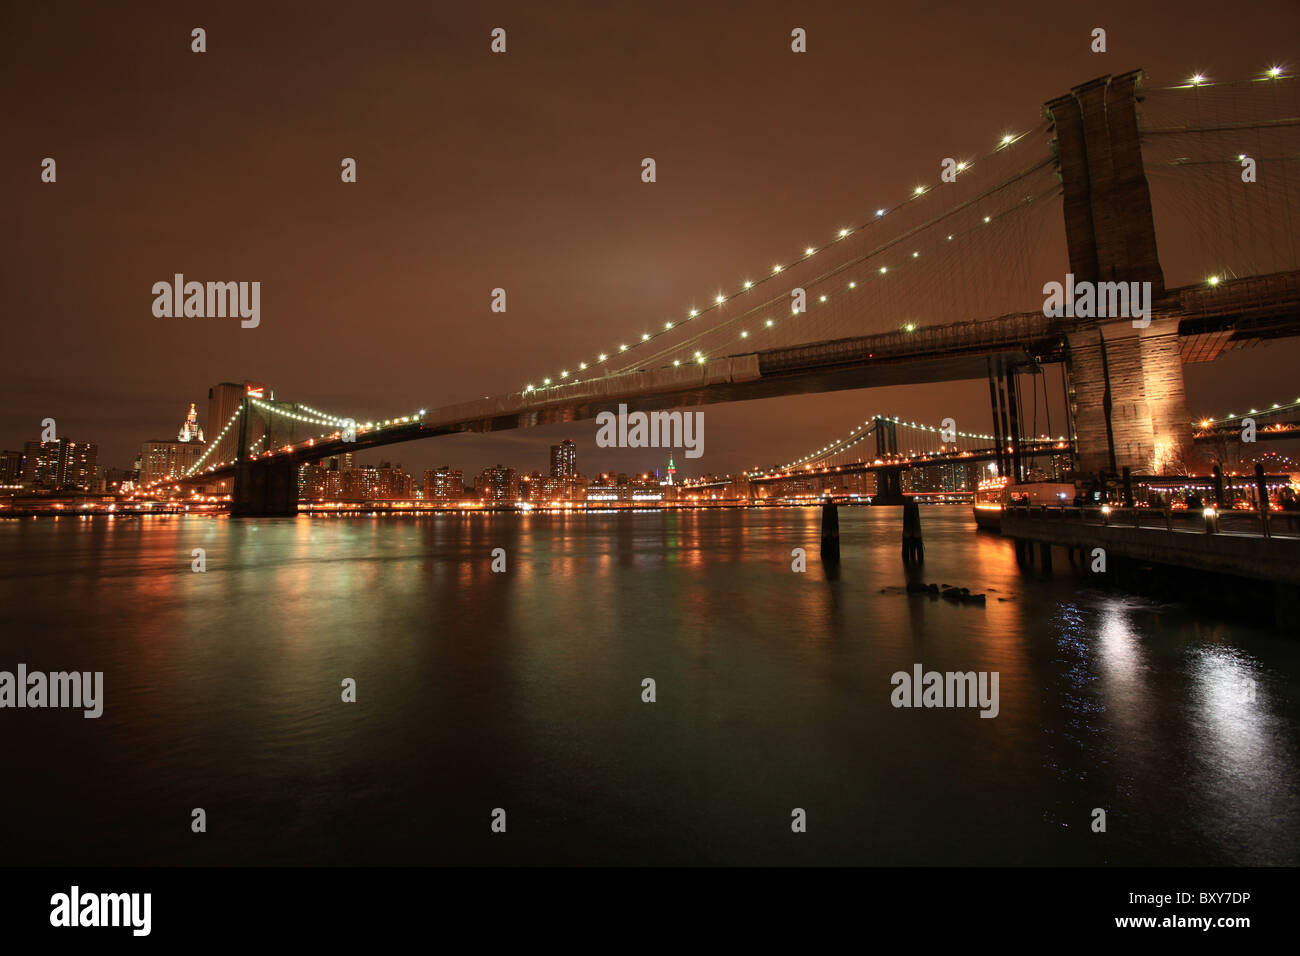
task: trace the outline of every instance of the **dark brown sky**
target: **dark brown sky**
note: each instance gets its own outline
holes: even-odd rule
[[[66,436],[100,441],[103,464],[128,465],[142,440],[174,434],[188,401],[204,402],[209,383],[248,378],[270,382],[279,397],[362,416],[385,416],[515,389],[524,381],[620,340],[864,213],[936,169],[940,157],[983,150],[998,133],[1035,122],[1044,101],[1097,74],[1146,67],[1155,86],[1176,83],[1197,69],[1215,78],[1248,78],[1275,61],[1299,67],[1300,8],[1294,3],[1060,4],[1056,3],[606,4],[264,3],[8,4],[0,28],[4,112],[2,298],[6,367],[0,383],[0,445],[18,448],[51,415]],[[703,471],[793,458],[876,410],[935,421],[957,409],[987,425],[987,390],[981,381],[708,407]],[[594,454],[594,423],[397,446],[384,454],[415,469],[447,460],[471,473],[495,461],[544,470],[546,446],[566,435],[579,441],[580,466],[640,470],[662,462],[638,452]],[[1289,342],[1188,371],[1192,410],[1199,415],[1292,398],[1299,347]],[[178,271],[196,279],[262,281],[262,326],[244,331],[234,320],[154,318],[150,286]],[[660,181],[649,187],[639,181],[641,157],[656,157]],[[497,25],[508,30],[508,53],[492,56],[488,36]],[[356,157],[359,183],[340,184],[339,161]],[[789,52],[790,29],[808,30],[808,54]],[[489,313],[490,290],[507,288],[509,312]],[[58,160],[58,184],[38,181],[44,156]],[[1090,53],[1089,32],[1107,29],[1109,53]],[[208,53],[190,53],[192,27],[207,29]]]

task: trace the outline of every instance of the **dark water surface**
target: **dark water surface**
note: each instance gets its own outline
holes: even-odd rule
[[[926,580],[990,592],[985,609],[900,594],[899,509],[840,509],[843,571],[829,582],[818,561],[818,509],[589,515],[494,515],[241,521],[183,517],[6,520],[0,523],[0,669],[104,671],[104,716],[92,721],[71,710],[0,710],[0,854],[6,864],[408,863],[1279,864],[1300,863],[1300,641],[1095,588],[1060,561],[1050,582],[1020,574],[1009,541],[974,532],[968,508],[925,509]],[[892,708],[890,675],[918,663],[933,671],[999,671],[1000,711]],[[808,573],[791,573],[791,548],[808,549]],[[339,701],[343,678],[357,679],[358,703]],[[193,807],[207,810],[208,833],[190,832]],[[494,547],[507,550],[507,573],[490,572]],[[792,809],[807,811],[807,833],[791,833]],[[507,833],[490,833],[490,814],[506,809]],[[207,572],[190,571],[194,547],[206,548]],[[1107,810],[1107,833],[1089,829],[1095,807]],[[641,702],[644,677],[657,681],[657,703]]]

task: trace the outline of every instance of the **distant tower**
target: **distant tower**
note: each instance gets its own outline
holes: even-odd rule
[[[576,449],[572,440],[566,439],[559,444],[551,446],[551,477],[572,478],[577,474],[576,465]]]
[[[204,434],[198,423],[197,412],[195,403],[191,403],[187,416],[178,435],[178,441],[183,442],[196,441],[200,443],[204,443]]]
[[[675,484],[675,476],[676,470],[674,462],[671,456],[667,468],[667,482],[670,486]]]

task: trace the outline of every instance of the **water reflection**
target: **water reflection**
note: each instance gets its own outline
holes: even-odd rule
[[[104,670],[106,706],[101,721],[65,720],[60,712],[7,712],[0,724],[0,745],[26,773],[8,796],[36,809],[19,827],[8,814],[0,837],[15,862],[172,862],[1139,863],[1297,862],[1297,652],[1295,642],[1093,590],[1063,566],[1046,582],[1022,573],[1006,540],[974,532],[963,508],[925,511],[925,564],[904,570],[898,509],[840,508],[841,568],[833,580],[819,566],[819,509],[587,515],[457,515],[241,521],[195,517],[0,522],[1,665]],[[970,710],[899,710],[889,704],[890,674],[919,664],[937,671],[999,671],[1000,716],[986,721]],[[200,846],[158,822],[202,800],[219,810],[227,838]],[[988,593],[984,608],[904,593],[908,579]],[[516,840],[488,843],[484,809],[508,804]],[[818,823],[801,842],[784,839],[791,806],[814,808]],[[1112,825],[1101,843],[1088,830],[1091,809],[1105,807]],[[357,680],[358,703],[340,702],[340,681]],[[208,571],[191,572],[192,548],[206,549]],[[645,677],[657,681],[658,702],[640,700]],[[806,550],[807,572],[792,571],[792,549]],[[505,549],[506,571],[492,571],[493,549]]]

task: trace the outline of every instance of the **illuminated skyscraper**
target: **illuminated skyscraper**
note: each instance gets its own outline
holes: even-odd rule
[[[191,403],[188,413],[178,435],[178,441],[183,442],[196,441],[200,443],[204,442],[204,433],[198,422],[198,415],[195,404]]]
[[[551,446],[551,477],[572,478],[577,474],[576,465],[576,449],[572,440],[566,439],[559,444]]]
[[[31,441],[25,443],[23,465],[23,483],[31,487],[55,490],[78,488],[89,489],[94,479],[97,466],[97,445],[89,442],[75,442],[64,439],[55,439],[47,442]]]

